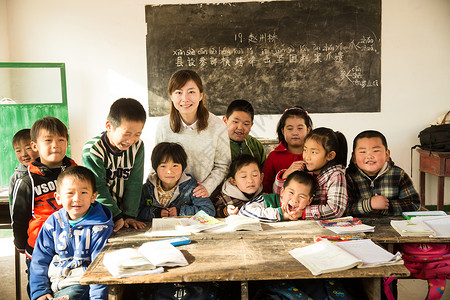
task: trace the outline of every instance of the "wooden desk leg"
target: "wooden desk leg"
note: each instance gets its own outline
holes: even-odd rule
[[[241,284],[241,300],[247,300],[249,299],[248,290],[248,281],[242,281]]]
[[[108,299],[111,300],[118,300],[122,299],[124,289],[123,286],[119,285],[110,285],[109,288],[109,292]]]
[[[381,299],[381,295],[382,285],[383,283],[382,278],[365,278],[362,280],[364,289],[366,291],[366,295],[368,299]]]
[[[20,253],[15,248],[15,281],[16,295],[16,299],[21,299],[21,277],[20,258]]]
[[[444,187],[445,177],[443,176],[439,176],[438,179],[438,199],[437,210],[444,210]]]
[[[425,172],[420,172],[420,195],[421,207],[424,208],[425,208]]]

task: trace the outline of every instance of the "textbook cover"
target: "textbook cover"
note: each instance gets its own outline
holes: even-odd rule
[[[318,220],[317,223],[321,226],[334,232],[338,234],[343,234],[369,232],[374,232],[374,226],[365,225],[359,218],[348,216],[349,217],[338,218],[326,220]]]
[[[447,213],[444,211],[411,211],[409,212],[402,212],[402,216],[406,219],[408,220],[414,217],[421,217],[440,216],[447,216]]]
[[[198,232],[211,230],[226,226],[226,223],[215,218],[209,215],[202,210],[201,210],[193,216],[187,219],[181,219],[178,225],[176,226],[177,230],[192,232]]]

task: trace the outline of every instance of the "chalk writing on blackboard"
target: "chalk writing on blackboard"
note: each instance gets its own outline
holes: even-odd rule
[[[236,48],[211,46],[208,48],[201,47],[196,49],[191,47],[172,50],[173,62],[177,68],[193,68],[198,67],[202,70],[209,66],[218,67],[225,69],[250,67],[259,68],[269,67],[274,64],[286,67],[295,67],[299,64],[318,64],[331,61],[338,63],[344,63],[346,55],[352,51],[357,52],[371,51],[375,52],[379,51],[374,44],[374,39],[369,37],[363,37],[356,42],[353,40],[345,43],[341,42],[337,44],[326,43],[322,45],[313,44],[309,45],[300,43],[297,45],[285,45],[281,43],[276,33],[262,33],[258,35],[251,33],[245,38],[243,33],[239,32],[234,34],[234,39],[241,44],[249,44],[248,46]],[[341,70],[340,76],[347,79],[353,84],[362,88],[379,87],[378,80],[363,79],[362,74],[362,70],[360,66],[356,66],[349,71]]]
[[[223,115],[229,103],[235,99],[247,99],[253,104],[256,114],[276,114],[295,104],[301,105],[311,112],[379,112],[381,105],[381,0],[304,0],[296,1],[249,2],[220,4],[152,5],[146,6],[147,33],[147,52],[149,95],[149,116],[165,115],[169,112],[170,99],[167,93],[167,84],[171,74],[179,69],[185,68],[197,71],[203,79],[208,109],[215,114]]]

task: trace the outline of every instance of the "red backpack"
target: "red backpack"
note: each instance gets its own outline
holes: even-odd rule
[[[450,248],[449,244],[429,243],[423,244],[418,243],[414,244],[401,244],[402,257],[404,261],[404,265],[408,268],[411,273],[411,276],[421,279],[432,279],[436,278],[441,279],[446,279],[450,278]]]
[[[443,280],[443,286],[445,286],[445,280],[450,278],[450,248],[449,244],[429,243],[415,243],[413,244],[400,244],[400,249],[405,266],[407,267],[413,277],[426,280]],[[389,285],[396,277],[386,277],[384,280],[384,290],[387,300],[395,300]],[[430,286],[428,292],[430,295]]]

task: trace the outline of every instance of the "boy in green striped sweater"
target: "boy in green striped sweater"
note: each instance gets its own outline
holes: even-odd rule
[[[106,123],[106,131],[88,141],[83,148],[82,155],[82,161],[83,165],[93,171],[96,177],[96,182],[98,193],[96,200],[112,210],[115,233],[123,227],[141,229],[147,225],[134,219],[137,217],[143,182],[144,160],[144,144],[140,138],[146,119],[146,113],[143,107],[137,100],[129,98],[121,98],[112,103]]]

